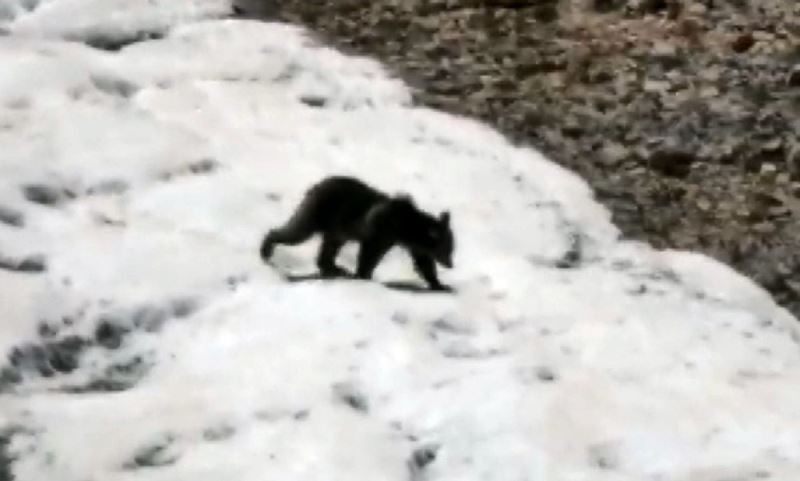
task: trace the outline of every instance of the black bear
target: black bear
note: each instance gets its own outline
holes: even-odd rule
[[[448,290],[437,278],[435,262],[451,268],[454,240],[450,224],[450,214],[446,210],[437,218],[418,209],[411,198],[406,195],[389,196],[352,177],[332,176],[324,179],[310,188],[292,216],[284,226],[269,231],[261,244],[260,255],[265,262],[270,258],[276,244],[296,245],[306,241],[316,233],[322,233],[322,242],[317,258],[317,264],[323,277],[347,276],[347,272],[335,264],[335,258],[344,244],[349,241],[356,241],[360,244],[356,276],[362,279],[369,279],[381,259],[393,246],[398,245],[409,251],[416,271],[427,283],[432,290]]]

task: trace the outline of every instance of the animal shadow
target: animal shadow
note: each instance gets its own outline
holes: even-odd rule
[[[434,290],[422,285],[408,281],[389,281],[381,283],[386,287],[394,290],[424,294],[451,294],[455,293],[455,289],[449,286],[442,290]]]
[[[288,282],[300,282],[316,280],[328,280],[332,278],[326,277],[319,273],[310,273],[308,274],[287,274],[284,276]]]
[[[387,281],[380,283],[390,289],[406,292],[425,294],[441,294],[446,293],[451,294],[456,291],[450,286],[446,290],[440,291],[432,290],[423,285],[408,281]],[[355,281],[361,280],[352,275],[332,276],[324,276],[318,272],[315,273],[301,274],[286,274],[285,277],[288,282],[296,283],[301,282],[325,280],[334,281],[348,280]]]

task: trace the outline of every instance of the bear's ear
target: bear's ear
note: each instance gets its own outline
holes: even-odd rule
[[[439,219],[440,223],[445,226],[449,226],[450,222],[450,212],[448,211],[444,211],[440,214]]]

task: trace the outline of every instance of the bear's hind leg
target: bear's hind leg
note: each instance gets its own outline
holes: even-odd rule
[[[374,270],[382,259],[392,246],[390,242],[383,241],[378,239],[370,239],[362,242],[360,248],[358,256],[357,277],[361,279],[371,279]]]
[[[346,270],[335,264],[336,257],[345,242],[331,234],[325,234],[323,238],[317,258],[317,265],[323,277],[342,277],[350,275]]]

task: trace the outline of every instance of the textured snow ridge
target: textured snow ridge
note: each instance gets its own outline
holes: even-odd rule
[[[0,0],[0,30],[23,36],[34,36],[53,37],[81,41],[98,48],[116,50],[130,43],[143,39],[161,36],[174,26],[203,19],[222,17],[231,12],[230,0]]]
[[[706,257],[624,242],[583,181],[532,151],[516,148],[482,124],[411,106],[409,90],[371,60],[348,57],[312,42],[301,30],[285,25],[228,20],[175,21],[215,7],[216,2],[152,1],[129,16],[115,14],[125,1],[41,1],[28,13],[2,11],[11,34],[0,38],[0,283],[0,405],[0,477],[24,481],[147,480],[593,480],[713,481],[799,478],[800,469],[800,336],[794,320],[751,282]],[[329,174],[353,174],[389,192],[407,191],[429,212],[451,209],[457,240],[455,267],[440,274],[454,294],[426,293],[403,252],[392,250],[371,281],[286,280],[284,274],[313,274],[316,243],[276,250],[274,267],[262,264],[256,252],[265,230],[285,220],[310,184]],[[112,33],[159,30],[165,35],[109,51],[55,38],[104,30]],[[340,263],[352,269],[356,246],[347,246]],[[74,17],[59,14],[74,5]]]

